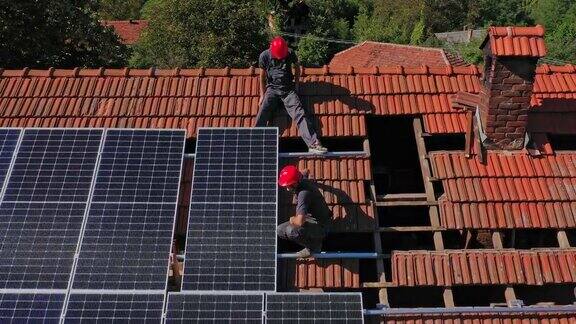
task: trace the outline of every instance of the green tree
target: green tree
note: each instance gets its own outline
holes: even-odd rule
[[[138,19],[140,16],[140,11],[146,0],[100,0],[100,5],[99,14],[101,19],[108,20],[119,20]]]
[[[53,67],[77,67],[120,66],[125,64],[128,51],[111,29],[104,28],[97,20],[97,0],[21,0],[17,1],[9,0],[0,0],[0,64],[4,67],[16,68],[29,67],[40,68]]]
[[[576,4],[573,4],[552,29],[548,29],[546,33],[546,41],[548,52],[547,58],[575,63],[576,63]]]
[[[143,34],[139,42],[135,45],[131,65],[139,67],[157,66],[165,68],[206,66],[211,67],[223,67],[227,66],[236,67],[249,65],[257,62],[259,53],[267,46],[267,37],[264,11],[259,0],[246,0],[242,1],[226,0],[163,0],[155,3],[153,7],[154,13],[150,18],[148,27]]]

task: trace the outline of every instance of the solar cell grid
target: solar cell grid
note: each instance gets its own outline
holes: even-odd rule
[[[67,306],[64,323],[152,323],[157,324],[161,322],[162,318],[164,298],[164,292],[134,293],[112,293],[108,292],[98,293],[77,293],[73,292],[70,296]]]
[[[168,268],[168,261],[172,240],[185,138],[185,132],[181,130],[110,130],[106,134],[103,146],[103,151],[95,181],[95,189],[87,219],[73,284],[73,289],[165,289]]]
[[[275,293],[266,295],[266,311],[267,323],[317,323],[321,322],[340,323],[363,323],[362,304],[362,298],[360,293],[321,293],[317,294],[297,293]]]
[[[263,294],[235,294],[231,295],[223,294],[216,294],[172,293],[168,296],[166,316],[166,323],[262,323],[263,315]]]
[[[7,186],[3,201],[51,201],[86,202],[88,197],[103,131],[99,129],[25,129]]]
[[[20,129],[4,129],[0,129],[0,189],[3,188],[4,182],[6,178],[9,167],[12,161],[21,131]]]
[[[211,290],[224,291],[229,290],[274,291],[276,282],[276,234],[277,192],[276,185],[278,138],[277,128],[228,128],[220,129],[204,128],[199,130],[197,140],[186,248],[186,257],[182,290]]]
[[[31,323],[39,323],[54,324],[59,323],[65,299],[65,292],[59,293],[0,293],[0,322],[8,324]]]
[[[111,129],[107,130],[99,167],[96,184],[93,195],[93,202],[115,202],[172,203],[178,193],[180,172],[185,134],[184,130],[136,130]]]

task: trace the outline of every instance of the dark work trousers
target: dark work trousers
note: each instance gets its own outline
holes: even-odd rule
[[[319,140],[310,120],[307,117],[304,109],[298,96],[294,90],[286,91],[268,88],[265,93],[261,107],[256,118],[256,127],[265,127],[270,119],[275,109],[277,109],[279,103],[282,102],[285,109],[297,126],[300,135],[308,147],[312,146]]]
[[[319,224],[314,224],[306,222],[302,227],[296,227],[288,222],[285,222],[277,226],[277,234],[280,238],[292,241],[304,247],[308,248],[314,252],[319,252],[321,245],[322,241],[326,234],[326,232],[323,226]]]

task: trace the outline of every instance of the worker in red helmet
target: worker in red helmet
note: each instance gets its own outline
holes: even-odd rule
[[[285,40],[281,37],[276,37],[271,42],[269,48],[261,53],[259,59],[259,65],[261,69],[260,76],[260,97],[259,104],[260,108],[256,120],[256,127],[265,127],[278,103],[282,102],[287,112],[296,124],[300,135],[308,147],[310,152],[320,154],[325,154],[327,150],[320,142],[317,134],[302,105],[297,93],[299,82],[300,66],[296,55],[288,46]],[[293,75],[292,70],[293,65],[295,68],[295,76]]]
[[[314,182],[304,177],[300,171],[294,165],[288,165],[281,170],[278,182],[280,186],[295,194],[297,199],[296,214],[290,217],[288,221],[281,224],[277,227],[277,235],[281,238],[295,242],[304,247],[304,248],[296,254],[300,258],[305,258],[321,251],[323,240],[326,234],[326,230],[329,226],[332,214],[325,201],[322,194]]]

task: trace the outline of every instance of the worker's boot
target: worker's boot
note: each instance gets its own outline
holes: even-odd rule
[[[306,248],[304,248],[296,253],[297,258],[307,258],[311,256],[311,252],[310,249]]]
[[[323,147],[319,141],[318,141],[309,147],[309,151],[310,153],[319,154],[324,154],[328,152],[327,148]]]

